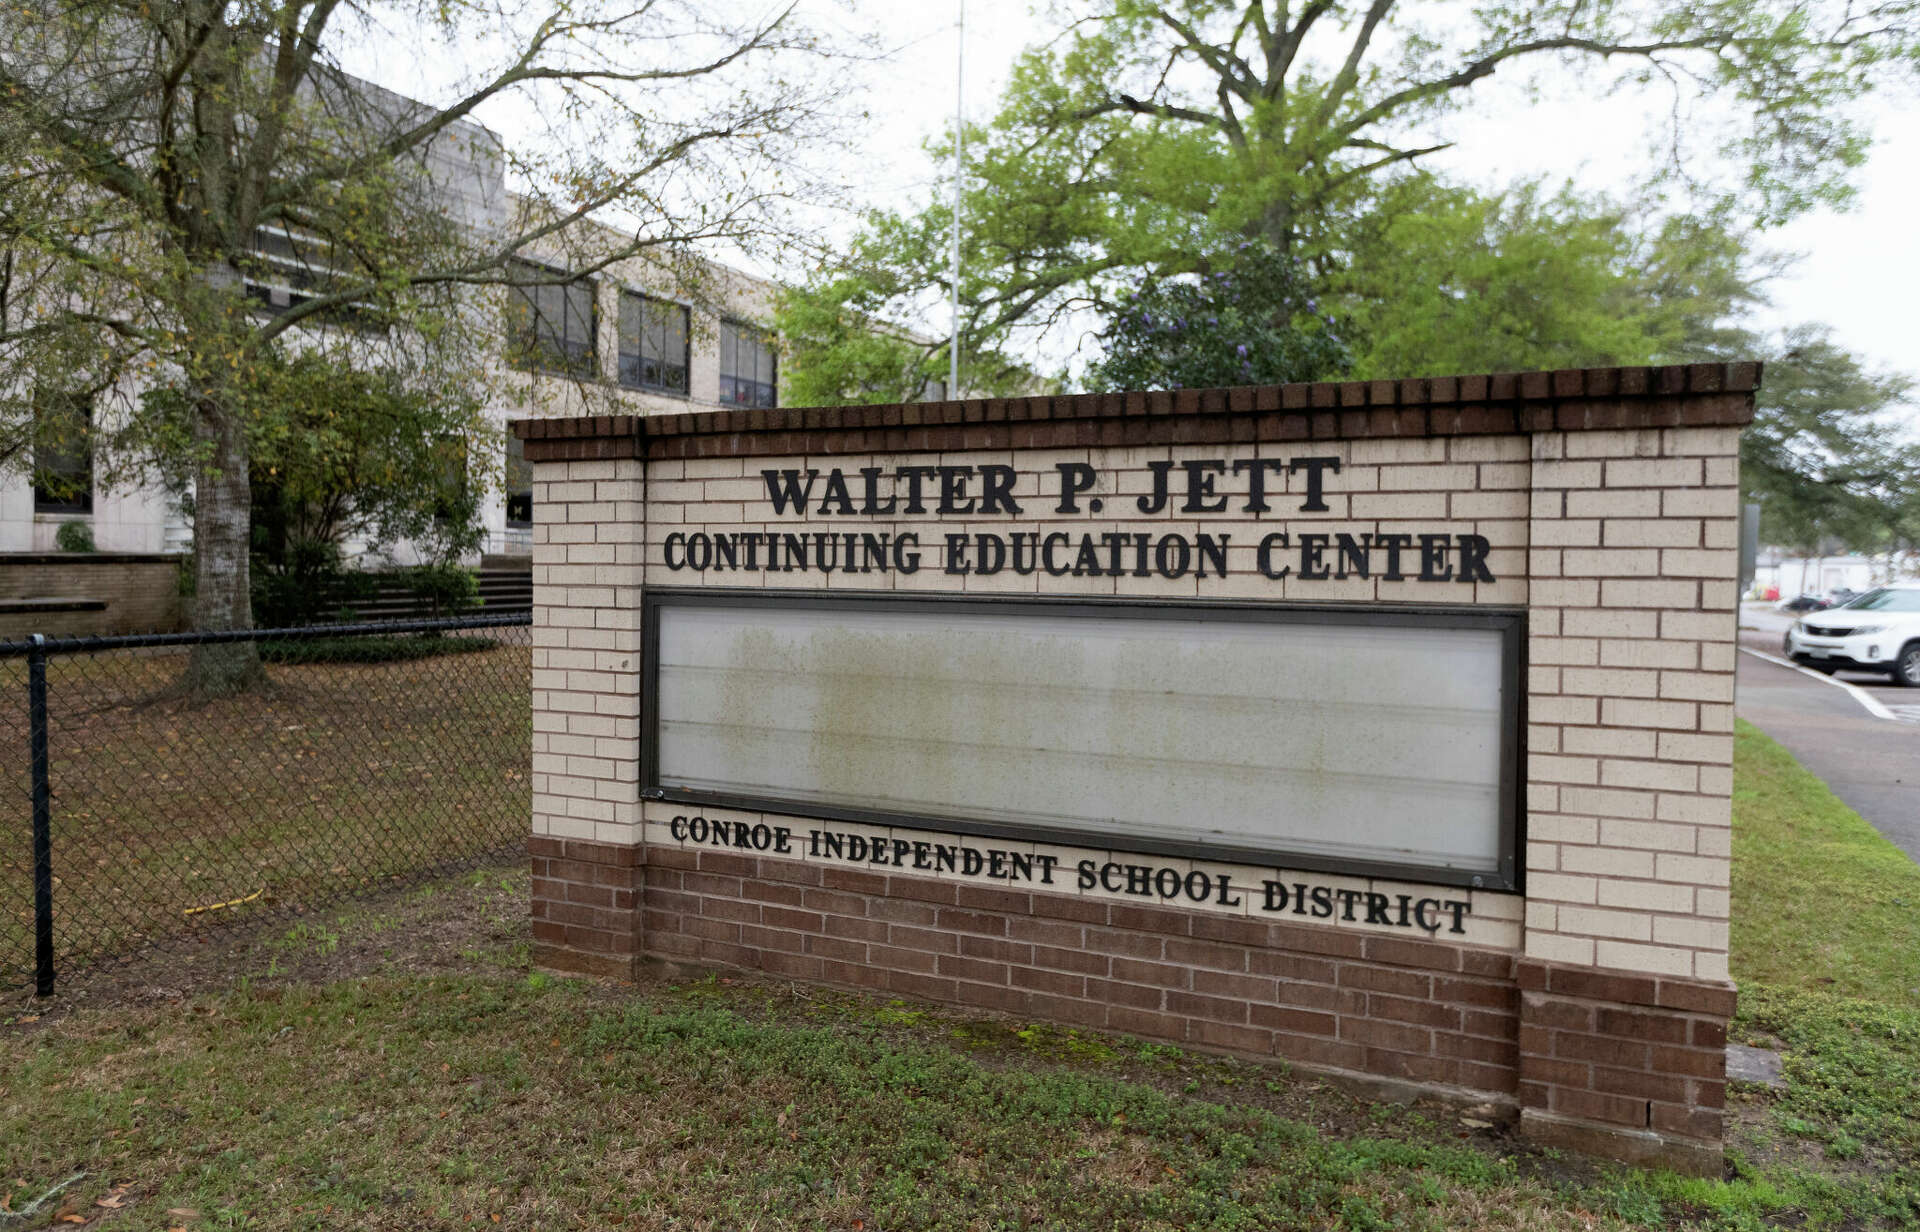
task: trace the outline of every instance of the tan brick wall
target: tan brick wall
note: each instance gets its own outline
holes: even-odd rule
[[[650,850],[729,851],[723,840],[700,842],[673,834],[672,820],[693,815],[739,827],[786,825],[797,835],[787,860],[824,868],[860,867],[989,888],[1003,888],[1016,883],[1010,878],[918,869],[911,854],[897,867],[890,858],[849,862],[847,856],[807,851],[806,836],[814,828],[855,832],[866,838],[1051,856],[1053,877],[1046,883],[1019,882],[1021,890],[1092,901],[1166,905],[1211,916],[1278,922],[1307,929],[1405,939],[1443,941],[1447,944],[1513,952],[1520,947],[1523,904],[1519,896],[1426,885],[1411,880],[1349,876],[1269,866],[1132,854],[1121,848],[1029,842],[949,833],[934,829],[819,822],[779,814],[644,801],[645,843]],[[1223,874],[1232,893],[1196,902],[1182,893],[1163,897],[1080,887],[1074,874],[1081,862],[1149,865],[1154,870],[1171,869],[1183,878],[1195,870],[1218,883]],[[1429,932],[1397,922],[1396,910],[1387,910],[1394,923],[1367,922],[1365,896],[1372,894],[1394,909],[1402,899],[1468,903],[1456,926],[1451,913],[1438,906],[1429,909],[1428,919],[1444,922]],[[1336,903],[1335,915],[1317,920],[1292,910],[1292,887],[1303,886],[1356,896]],[[1262,886],[1269,879],[1289,888],[1288,900],[1280,910],[1268,911],[1262,905]]]
[[[1709,980],[1726,980],[1738,496],[1736,428],[1541,433],[1532,438],[1530,658],[1526,956],[1550,962]]]
[[[654,585],[783,586],[1111,596],[1157,598],[1258,598],[1278,601],[1525,605],[1528,542],[1527,439],[1517,436],[1438,439],[941,452],[936,454],[672,459],[648,462],[651,485],[646,581]],[[1034,574],[953,577],[942,572],[936,556],[944,534],[1028,532],[1107,532],[1228,536],[1229,576],[1082,579]],[[1012,466],[1018,474],[1011,493],[1024,512],[1018,517],[900,516],[885,518],[775,514],[760,472],[812,466],[822,470],[913,465]],[[1266,534],[1387,535],[1439,532],[1484,534],[1492,546],[1487,562],[1497,582],[1466,584],[1350,577],[1268,579],[1255,568],[1258,545]],[[918,532],[925,555],[919,572],[840,575],[668,570],[662,547],[673,532],[799,531]],[[1244,512],[1243,481],[1230,473],[1217,476],[1229,509],[1201,515],[1180,512],[1187,461],[1334,457],[1341,470],[1324,475],[1326,512],[1302,513],[1307,472],[1267,478],[1270,512],[1255,516]],[[1094,467],[1096,483],[1082,494],[1078,514],[1057,513],[1058,466],[1077,463]],[[1141,515],[1134,503],[1150,490],[1153,462],[1170,463],[1177,496],[1158,515]],[[1404,553],[1403,566],[1412,572],[1418,547]],[[1381,573],[1383,554],[1376,552],[1372,570]]]
[[[1527,438],[1507,437],[1047,450],[952,451],[929,455],[672,459],[648,462],[644,585],[774,587],[1183,599],[1246,599],[1519,606],[1527,600]],[[1044,572],[950,575],[940,568],[945,534],[1090,531],[1227,537],[1228,576],[1074,578]],[[763,470],[892,468],[903,465],[1010,466],[1017,472],[1011,493],[1022,515],[962,518],[925,513],[885,518],[780,514],[769,501]],[[1290,535],[1476,533],[1487,536],[1493,583],[1390,581],[1380,578],[1268,579],[1256,567],[1258,544],[1275,531]],[[664,548],[674,534],[851,530],[890,534],[919,533],[922,562],[918,572],[836,573],[669,569]],[[1299,513],[1306,498],[1306,472],[1269,476],[1265,515],[1247,514],[1243,483],[1229,472],[1216,477],[1228,497],[1228,511],[1201,515],[1182,513],[1186,461],[1307,457],[1337,458],[1340,470],[1322,474],[1325,512]],[[1509,894],[1448,890],[1470,900],[1476,942],[1519,948],[1519,900]],[[1078,515],[1058,514],[1060,465],[1090,465],[1096,482],[1078,496]],[[1153,462],[1170,463],[1175,495],[1159,515],[1141,517],[1135,503],[1153,487]],[[1416,573],[1417,548],[1406,552],[1402,568]],[[1298,552],[1284,559],[1298,572]],[[1383,571],[1377,551],[1371,571]]]
[[[532,663],[533,715],[533,835],[635,845],[641,838],[638,780],[641,546],[647,524],[642,463],[632,460],[535,463],[534,472],[533,580],[535,591]]]
[[[1711,980],[1725,976],[1738,429],[1708,428],[1272,444],[944,452],[933,455],[668,459],[647,463],[650,497],[643,580],[646,585],[774,586],[1324,602],[1486,604],[1528,607],[1527,905],[1524,953],[1555,962]],[[1228,537],[1229,576],[1057,578],[1044,573],[948,576],[938,565],[944,534],[1018,530],[1208,533]],[[857,517],[775,514],[760,471],[904,466],[1014,466],[1020,518]],[[1489,540],[1493,584],[1262,576],[1255,566],[1256,544],[1273,531],[1289,534],[1479,533]],[[915,574],[670,570],[663,552],[669,534],[850,530],[921,534],[922,566]],[[1131,505],[1152,483],[1151,462],[1170,462],[1176,483],[1190,459],[1337,457],[1341,470],[1324,475],[1326,512],[1300,513],[1305,473],[1270,478],[1269,514],[1247,515],[1234,494],[1225,513],[1140,515]],[[1091,464],[1097,477],[1077,516],[1053,513],[1060,463]]]

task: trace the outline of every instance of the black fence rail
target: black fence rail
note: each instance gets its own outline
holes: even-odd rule
[[[8,818],[0,845],[0,988],[52,993],[54,980],[211,927],[300,911],[376,888],[494,858],[524,843],[531,797],[530,612],[468,618],[231,632],[0,641],[0,814]],[[256,646],[263,672],[248,688],[209,696],[192,688],[194,656],[241,644]]]

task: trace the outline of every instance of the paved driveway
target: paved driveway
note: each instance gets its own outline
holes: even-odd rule
[[[1920,690],[1890,686],[1883,677],[1848,674],[1840,675],[1879,701],[1895,718],[1876,717],[1854,694],[1814,676],[1743,653],[1738,656],[1736,711],[1789,750],[1808,770],[1826,781],[1834,792],[1910,856],[1920,861]],[[1781,629],[1742,628],[1742,644],[1778,656]],[[1742,611],[1742,626],[1756,625],[1754,611]]]

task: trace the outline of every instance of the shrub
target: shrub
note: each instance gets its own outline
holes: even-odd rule
[[[456,563],[445,562],[414,567],[406,573],[407,584],[412,594],[428,602],[433,616],[454,615],[480,606],[478,595],[478,580],[472,571]]]
[[[251,577],[253,619],[258,627],[290,627],[332,621],[351,611],[353,604],[371,595],[378,585],[373,577],[345,565],[337,545],[328,542],[294,541],[277,554],[255,552]]]
[[[58,550],[66,552],[90,553],[96,550],[90,524],[82,521],[68,521],[60,524],[55,535],[55,543]]]
[[[352,636],[263,641],[259,644],[262,661],[290,665],[328,663],[375,664],[485,651],[502,644],[500,639],[480,636],[429,633],[418,636]]]

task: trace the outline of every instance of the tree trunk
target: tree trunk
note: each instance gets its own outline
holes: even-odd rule
[[[215,389],[204,387],[194,391],[194,436],[200,463],[196,476],[194,510],[195,599],[193,604],[194,628],[208,632],[253,628],[250,600],[250,525],[249,452],[244,426]],[[263,679],[257,643],[247,641],[195,645],[186,681],[190,691],[204,698],[247,689]]]

